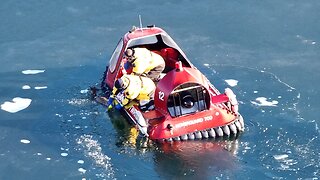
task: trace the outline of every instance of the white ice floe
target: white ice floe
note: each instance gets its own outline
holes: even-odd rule
[[[68,153],[61,153],[61,156],[65,157],[68,156]]]
[[[208,67],[210,65],[206,63],[203,65]]]
[[[237,86],[238,82],[237,80],[232,79],[228,79],[224,81],[228,84],[228,85],[232,87]]]
[[[268,101],[266,97],[259,97],[255,99],[257,100],[255,101],[251,101],[252,104],[259,106],[277,106],[278,102],[279,101],[274,100],[270,101]]]
[[[85,90],[81,90],[80,93],[82,94],[86,94],[88,91],[88,89],[83,89]]]
[[[36,74],[45,72],[45,70],[23,70],[22,73],[25,74]]]
[[[25,139],[21,139],[20,142],[24,144],[29,144],[30,142],[30,140]]]
[[[296,35],[297,38],[300,39],[303,44],[308,44],[315,45],[316,43],[317,42],[311,39],[308,39],[300,35]]]
[[[82,173],[85,173],[87,171],[83,168],[79,168],[78,171]]]
[[[23,87],[22,85],[22,89],[30,89],[32,88],[28,85],[24,85]]]
[[[15,113],[22,110],[27,108],[31,103],[32,100],[27,98],[16,97],[12,99],[12,102],[7,101],[2,104],[1,105],[1,109],[8,112],[13,113]]]
[[[37,86],[33,88],[37,90],[45,89],[48,87],[46,86]]]
[[[84,164],[84,160],[78,160],[77,163],[80,164]]]

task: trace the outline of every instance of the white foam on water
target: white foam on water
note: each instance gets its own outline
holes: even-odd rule
[[[45,70],[23,70],[22,73],[25,74],[36,74],[45,72]]]
[[[22,89],[30,89],[32,88],[28,85],[24,85],[23,87],[22,85]]]
[[[259,106],[277,106],[278,102],[279,101],[274,100],[270,101],[268,101],[266,97],[259,97],[255,99],[257,100],[255,101],[251,101],[252,104]]]
[[[277,160],[282,160],[288,158],[288,155],[287,154],[284,154],[280,155],[274,155],[273,157]]]
[[[94,140],[92,135],[82,135],[81,137],[77,139],[77,143],[83,147],[86,155],[94,160],[95,164],[105,169],[106,172],[101,175],[105,177],[103,178],[112,179],[113,179],[115,174],[111,163],[111,158],[104,154],[100,144],[97,140]]]
[[[238,82],[237,80],[232,79],[228,79],[224,81],[228,84],[228,85],[232,87],[237,86]]]
[[[61,153],[61,156],[65,157],[68,156],[68,153]]]
[[[27,98],[16,97],[12,99],[12,102],[7,101],[2,104],[1,105],[1,109],[8,112],[13,113],[15,113],[22,110],[27,108],[31,103],[32,100]]]
[[[29,144],[30,142],[30,140],[25,139],[21,139],[20,142],[24,144]]]
[[[292,168],[290,168],[294,165],[298,164],[298,161],[293,159],[289,159],[288,157],[290,157],[286,154],[282,154],[278,155],[274,155],[273,157],[280,163],[280,167],[277,169],[286,170],[295,170]]]
[[[82,105],[88,102],[88,99],[79,99],[73,98],[69,100],[67,100],[70,105]]]
[[[37,86],[33,88],[37,90],[45,89],[48,87],[46,86]]]

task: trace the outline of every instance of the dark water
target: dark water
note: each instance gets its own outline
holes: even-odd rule
[[[118,1],[5,1],[0,4],[0,102],[2,109],[0,113],[0,179],[319,179],[320,170],[319,133],[319,117],[320,105],[319,101],[320,57],[320,2],[315,0],[305,1],[214,1],[138,1],[134,0]],[[143,148],[132,145],[134,134],[118,113],[107,114],[103,107],[91,101],[85,90],[91,85],[98,83],[118,39],[134,25],[138,25],[138,14],[142,14],[143,24],[155,24],[165,29],[176,41],[195,65],[222,91],[229,86],[225,80],[235,80],[239,83],[232,88],[241,103],[240,109],[245,119],[245,131],[237,140],[208,140],[177,143],[170,145]],[[14,113],[7,112],[4,104],[12,103],[15,97],[24,98],[24,109]],[[23,70],[43,70],[36,74],[22,74]]]

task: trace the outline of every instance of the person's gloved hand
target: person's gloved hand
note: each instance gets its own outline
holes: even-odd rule
[[[115,108],[118,110],[122,109],[123,106],[119,103],[115,105]]]
[[[109,97],[107,105],[108,110],[111,110],[113,106],[112,106],[114,99],[115,98]]]

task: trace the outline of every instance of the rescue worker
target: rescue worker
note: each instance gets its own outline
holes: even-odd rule
[[[165,66],[165,62],[161,55],[158,54],[151,51],[146,48],[135,48],[131,49],[128,49],[124,52],[127,57],[128,62],[133,66],[132,72],[137,75],[144,75],[156,82],[160,80],[160,73],[164,70]]]
[[[111,109],[114,101],[114,98],[117,98],[118,104],[116,104],[116,108],[119,109],[122,107],[129,108],[135,104],[136,104],[136,99],[139,103],[140,109],[143,110],[147,110],[146,108],[153,103],[155,89],[155,85],[154,83],[150,78],[144,77],[139,76],[131,74],[130,75],[126,74],[120,78],[116,81],[111,95],[108,101],[108,109]]]

